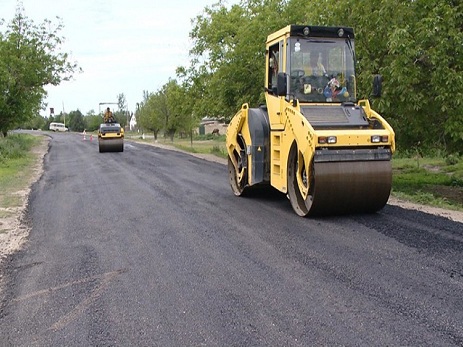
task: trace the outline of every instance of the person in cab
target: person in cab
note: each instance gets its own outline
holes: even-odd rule
[[[109,107],[107,107],[107,108],[104,115],[104,122],[107,123],[114,123],[115,121],[114,116],[113,118],[113,113],[111,111]]]

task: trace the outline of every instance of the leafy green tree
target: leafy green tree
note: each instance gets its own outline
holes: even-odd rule
[[[172,140],[175,133],[179,133],[183,136],[185,134],[191,134],[192,127],[194,123],[192,119],[192,114],[188,100],[185,87],[178,84],[177,80],[170,80],[166,86],[167,107],[170,115],[166,123],[166,128]]]
[[[194,78],[190,79],[186,78],[186,71],[182,68],[177,68],[177,75],[181,77],[184,80],[179,89],[179,94],[177,98],[181,99],[177,101],[181,107],[180,111],[183,116],[183,132],[189,134],[192,145],[193,141],[194,129],[199,126],[202,116],[207,114],[207,109],[203,108],[205,106],[202,102],[198,102],[204,97],[204,85],[200,83],[201,77],[198,80]]]
[[[191,84],[195,86],[197,90],[202,89],[202,98],[196,99],[196,108],[205,110],[203,116],[210,116],[221,117],[225,114],[233,115],[239,102],[236,98],[245,97],[240,89],[244,82],[241,78],[241,68],[235,64],[239,61],[234,58],[238,41],[245,38],[239,35],[240,27],[242,27],[245,14],[244,8],[236,5],[229,9],[223,4],[219,3],[205,9],[203,14],[196,17],[193,23],[194,27],[189,34],[195,45],[190,52],[191,58],[191,64],[189,74],[191,78]],[[254,55],[255,49],[248,47],[248,55]],[[244,67],[249,71],[253,71],[254,62],[250,67]],[[266,47],[260,47],[260,51],[264,51]],[[252,80],[251,75],[245,80]],[[202,84],[201,88],[198,83]]]
[[[155,94],[154,105],[150,105],[150,109],[155,112],[151,115],[157,120],[161,120],[163,124],[164,136],[168,136],[172,142],[177,129],[177,125],[176,116],[171,108],[172,102],[169,102],[168,92],[171,87],[169,85],[173,82],[170,80],[166,84],[161,87]]]
[[[61,112],[58,114],[53,115],[55,116],[50,117],[48,124],[50,124],[52,122],[56,122],[63,123],[67,124],[68,120],[65,113]]]
[[[102,121],[102,117],[101,116],[96,114],[96,113],[93,109],[89,111],[88,111],[84,118],[85,129],[88,131],[94,131],[98,129]]]
[[[389,64],[384,67],[384,73],[390,77],[390,85],[388,90],[391,100],[388,111],[397,114],[398,125],[403,129],[405,136],[400,136],[401,141],[407,148],[420,143],[426,148],[433,148],[437,146],[453,151],[463,152],[463,29],[463,3],[444,0],[435,1],[420,0],[410,3],[409,17],[410,21],[407,25],[397,26],[391,33],[389,44],[389,54],[392,58]],[[391,102],[398,99],[397,103]]]
[[[117,95],[118,105],[118,109],[114,114],[115,117],[118,123],[119,123],[124,127],[127,125],[128,121],[128,109],[127,105],[126,96],[122,93],[121,93]]]
[[[201,110],[202,116],[211,116],[229,119],[237,112],[243,103],[254,105],[264,102],[265,46],[266,39],[269,34],[289,24],[300,22],[302,18],[301,11],[297,11],[290,5],[291,1],[273,0],[244,0],[238,5],[234,5],[229,8],[223,3],[219,3],[205,9],[203,13],[195,18],[190,36],[193,40],[194,46],[190,52],[191,60],[191,65],[188,70],[179,70],[188,76],[194,93],[200,91],[203,97],[198,99],[194,108]]]
[[[165,124],[164,114],[166,114],[162,111],[166,109],[165,103],[166,103],[165,95],[160,91],[154,93],[150,93],[147,91],[143,91],[143,102],[139,103],[135,114],[138,124],[141,129],[149,131],[153,133],[155,141],[157,140],[159,132],[162,130]]]
[[[80,110],[75,110],[77,111],[71,111],[68,116],[69,120],[68,122],[68,126],[70,130],[78,132],[82,132],[86,127],[83,115]]]
[[[383,98],[374,101],[374,106],[393,124],[399,148],[406,150],[419,146],[425,151],[439,147],[450,152],[463,150],[463,103],[462,99],[463,87],[462,81],[463,77],[463,29],[463,3],[459,1],[437,0],[421,0],[400,2],[389,0],[351,0],[347,2],[331,2],[326,0],[314,1],[306,16],[317,25],[348,25],[354,27],[356,35],[357,64],[359,95],[367,98],[371,89],[371,81],[373,74],[382,73],[384,81]]]
[[[8,130],[34,117],[39,111],[42,106],[42,101],[46,93],[43,86],[50,85],[58,85],[61,81],[71,79],[74,72],[79,70],[76,63],[70,63],[68,54],[59,52],[63,39],[59,34],[63,26],[61,22],[55,25],[50,20],[46,20],[41,24],[37,25],[25,15],[23,6],[18,5],[15,16],[4,32],[0,33],[0,133],[6,136]]]
[[[25,122],[26,123],[21,124],[20,128],[27,129],[38,129],[47,130],[49,125],[48,120],[47,118],[43,117],[38,114],[36,114],[36,115]]]
[[[289,24],[301,24],[331,26],[352,26],[356,32],[356,50],[357,88],[359,98],[369,98],[372,90],[372,80],[375,73],[383,76],[383,98],[372,100],[373,106],[394,126],[399,149],[408,150],[418,145],[427,151],[437,146],[450,152],[463,152],[463,29],[463,2],[455,0],[420,0],[399,2],[394,0],[347,0],[343,2],[324,0],[243,0],[237,5],[228,6],[222,1],[208,7],[192,21],[193,27],[190,34],[193,44],[190,54],[190,66],[179,67],[176,72],[179,82],[170,79],[162,88],[145,100],[139,110],[141,122],[145,128],[163,119],[165,133],[172,138],[177,131],[189,131],[203,116],[209,116],[230,119],[245,101],[252,106],[264,102],[263,94],[265,43],[267,35]],[[162,128],[156,123],[155,129]]]

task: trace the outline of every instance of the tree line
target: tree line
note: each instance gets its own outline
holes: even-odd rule
[[[46,95],[45,85],[57,85],[64,81],[70,80],[75,72],[81,71],[76,62],[71,62],[67,53],[59,52],[64,38],[60,35],[63,25],[61,21],[54,23],[49,20],[44,20],[41,24],[36,24],[25,15],[23,7],[20,2],[13,19],[0,34],[0,133],[5,137],[8,131],[29,121],[35,117],[43,107],[43,100]],[[1,20],[2,27],[6,24]]]
[[[372,101],[373,105],[394,127],[399,151],[436,150],[452,153],[463,153],[463,3],[459,0],[419,0],[407,1],[385,0],[346,0],[342,2],[323,0],[241,0],[239,4],[228,5],[220,0],[215,4],[205,7],[201,14],[192,19],[192,28],[189,34],[192,43],[189,65],[178,67],[174,78],[170,78],[162,87],[154,91],[144,91],[135,111],[138,125],[157,136],[161,133],[171,138],[180,133],[191,135],[204,116],[230,120],[245,101],[253,107],[264,103],[265,41],[269,34],[289,24],[299,24],[354,27],[356,37],[357,94],[362,98],[370,97],[372,76],[380,73],[383,77],[383,97]],[[79,69],[76,63],[69,62],[68,54],[59,52],[61,24],[53,25],[49,20],[38,26],[27,19],[20,8],[4,33],[0,33],[0,131],[4,134],[13,127],[31,121],[40,108],[45,92],[43,86],[70,79]],[[80,127],[91,128],[91,113],[84,116],[74,111],[67,115]],[[119,109],[119,122],[126,124],[128,116],[124,107]]]
[[[49,117],[45,117],[38,114],[24,122],[22,122],[20,127],[26,129],[40,129],[44,130],[49,128],[50,123],[55,122],[63,123],[72,131],[78,132],[89,131],[93,131],[97,130],[102,122],[104,109],[97,112],[93,109],[88,111],[85,115],[79,110],[73,110],[68,113],[63,111],[57,114],[51,113]],[[124,93],[117,94],[117,106],[113,113],[113,115],[117,122],[123,127],[127,125],[132,115],[128,110],[126,98]]]
[[[447,153],[463,153],[463,3],[459,0],[419,0],[407,1],[385,0],[348,0],[344,1],[312,0],[242,0],[239,4],[228,6],[223,1],[205,8],[203,12],[192,20],[192,29],[189,35],[193,43],[190,53],[190,66],[178,67],[175,79],[171,79],[158,90],[152,93],[145,92],[138,114],[142,126],[156,134],[162,129],[172,134],[173,129],[189,132],[199,123],[200,118],[205,116],[230,119],[245,101],[254,106],[264,103],[264,62],[266,37],[271,33],[289,24],[305,24],[327,26],[349,26],[354,28],[356,36],[356,63],[358,87],[358,95],[362,98],[369,98],[372,87],[372,79],[375,74],[381,74],[384,82],[382,99],[372,100],[373,107],[381,113],[394,127],[399,151],[443,151]]]
[[[23,5],[19,1],[15,15],[11,22],[6,24],[0,19],[0,28],[4,28],[0,33],[0,136],[7,136],[8,131],[19,127],[31,129],[47,129],[51,122],[64,122],[72,131],[96,130],[101,122],[102,116],[91,110],[84,116],[79,109],[68,113],[62,112],[45,117],[40,116],[39,112],[47,107],[43,102],[46,95],[45,86],[50,85],[58,85],[63,81],[69,81],[76,73],[83,72],[76,62],[70,62],[68,53],[60,51],[65,38],[59,34],[63,28],[63,22],[58,18],[57,24],[46,18],[42,23],[37,24],[26,16]],[[113,113],[117,121],[124,127],[128,121],[129,117],[125,95],[122,93],[117,96],[118,100],[118,109]]]

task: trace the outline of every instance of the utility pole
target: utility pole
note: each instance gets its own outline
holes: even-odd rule
[[[63,124],[64,122],[64,126],[66,126],[66,119],[64,105],[64,101],[62,101],[63,118],[64,119]]]

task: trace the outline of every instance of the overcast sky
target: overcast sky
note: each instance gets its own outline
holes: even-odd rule
[[[46,102],[49,106],[41,115],[49,115],[49,107],[54,107],[56,113],[63,111],[68,112],[79,109],[85,115],[89,110],[99,111],[99,102],[117,102],[117,94],[125,93],[129,111],[134,111],[137,102],[143,101],[143,90],[156,91],[171,78],[175,78],[175,69],[179,66],[187,66],[189,62],[188,52],[191,47],[189,33],[192,28],[191,19],[202,13],[205,7],[217,3],[216,0],[54,0],[22,0],[26,16],[39,25],[45,18],[57,23],[56,15],[62,19],[64,28],[61,34],[67,39],[61,51],[71,53],[71,60],[76,61],[83,70],[82,74],[76,74],[73,81],[63,82],[58,86],[47,87],[48,95]],[[14,17],[17,0],[0,0],[0,17],[9,22]],[[238,3],[230,0],[226,3]]]

